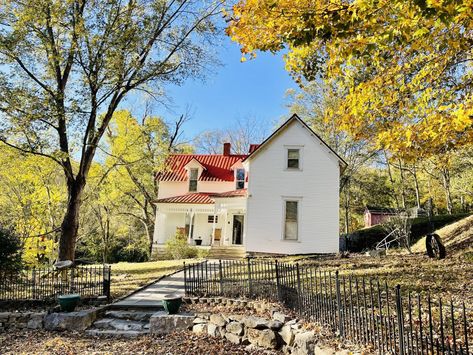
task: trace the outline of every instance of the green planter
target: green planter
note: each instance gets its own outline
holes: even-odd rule
[[[163,305],[168,314],[177,314],[182,303],[182,298],[181,296],[171,295],[166,295],[163,300]]]
[[[58,296],[58,301],[62,312],[73,312],[75,309],[80,300],[80,295],[78,294],[68,294],[64,295]]]

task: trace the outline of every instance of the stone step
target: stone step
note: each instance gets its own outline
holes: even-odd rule
[[[149,321],[150,317],[156,312],[152,311],[146,312],[148,311],[132,310],[127,311],[118,309],[116,310],[110,310],[106,311],[105,316],[107,318],[125,319],[129,320],[140,321]]]
[[[139,331],[133,331],[129,330],[125,331],[121,330],[115,330],[93,329],[88,329],[90,330],[86,330],[86,334],[93,336],[102,337],[107,337],[128,338],[134,338],[145,335],[149,333],[149,329],[147,329]]]
[[[108,318],[102,318],[102,319],[95,321],[92,326],[94,329],[107,330],[130,331],[140,331],[144,330],[148,322],[142,322],[124,319]]]

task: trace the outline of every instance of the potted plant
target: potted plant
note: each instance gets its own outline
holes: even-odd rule
[[[61,311],[66,312],[73,312],[80,300],[80,294],[75,293],[71,293],[59,295],[58,297],[58,301]],[[67,269],[72,268],[74,263],[70,260],[65,260],[63,261],[57,261],[54,265],[55,268],[60,275],[63,280],[67,280]],[[72,287],[71,290],[72,292]]]
[[[62,295],[58,296],[58,301],[62,312],[73,312],[75,309],[80,300],[80,295],[78,294],[64,294],[66,295]]]
[[[195,240],[195,244],[198,246],[202,245],[202,239],[199,235],[199,237],[196,237]]]
[[[169,314],[177,314],[182,303],[182,296],[174,294],[169,294],[164,296],[163,300],[163,304],[164,308],[168,313]]]

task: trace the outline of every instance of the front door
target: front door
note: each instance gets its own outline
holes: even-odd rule
[[[244,216],[242,215],[234,215],[233,218],[233,231],[232,244],[237,245],[242,245],[243,234],[243,230]]]

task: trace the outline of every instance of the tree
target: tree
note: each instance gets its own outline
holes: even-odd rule
[[[158,182],[155,177],[158,171],[162,169],[165,161],[169,154],[179,149],[180,137],[183,125],[187,120],[186,115],[181,115],[179,119],[175,121],[173,127],[168,126],[161,118],[149,116],[145,113],[140,123],[127,111],[122,110],[115,113],[113,120],[107,131],[107,147],[102,149],[107,157],[105,163],[108,184],[112,187],[110,192],[101,199],[109,199],[111,195],[115,201],[120,201],[121,208],[117,206],[119,214],[131,217],[141,224],[149,242],[150,253],[152,247],[156,209],[154,202],[157,198],[159,189]],[[97,216],[102,216],[103,212],[107,212],[104,206],[102,213]]]
[[[194,140],[194,144],[198,152],[206,154],[222,154],[223,144],[227,142],[231,143],[232,153],[235,154],[248,154],[249,150],[251,144],[259,144],[266,138],[268,133],[266,128],[262,121],[252,116],[243,116],[245,117],[240,117],[232,123],[231,127],[220,130],[205,131],[198,135]]]
[[[369,0],[349,1],[304,0],[295,2],[287,0],[266,1],[240,0],[228,15],[229,21],[227,32],[232,39],[240,44],[244,57],[255,57],[257,50],[276,52],[287,48],[286,67],[301,85],[314,80],[324,80],[345,98],[326,114],[356,139],[370,139],[379,149],[384,149],[405,160],[410,160],[445,153],[455,147],[459,147],[473,140],[473,83],[470,70],[472,60],[471,35],[473,28],[471,0],[445,1],[388,0],[374,1]]]
[[[88,175],[98,147],[117,108],[131,92],[142,91],[154,96],[153,89],[164,83],[181,84],[186,78],[199,76],[211,61],[207,48],[217,33],[213,20],[220,10],[220,1],[205,3],[193,0],[171,1],[146,1],[142,0],[95,2],[84,0],[61,1],[57,0],[33,0],[22,1],[6,0],[0,6],[0,141],[25,153],[46,157],[59,164],[65,177],[67,188],[67,206],[61,225],[58,260],[73,259],[79,224],[79,213]]]

